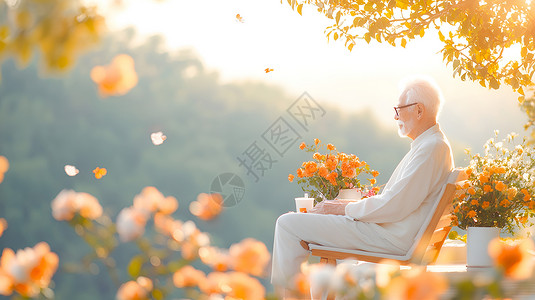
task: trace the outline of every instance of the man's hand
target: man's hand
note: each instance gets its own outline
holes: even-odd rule
[[[319,203],[313,208],[309,211],[310,213],[325,214],[341,215],[345,215],[345,208],[348,203],[347,201],[342,201],[338,200],[334,199],[336,200],[325,200]]]

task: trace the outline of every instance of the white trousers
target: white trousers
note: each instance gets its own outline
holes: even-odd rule
[[[345,216],[290,212],[282,215],[277,219],[274,237],[271,282],[276,287],[290,287],[294,276],[300,272],[300,264],[307,259],[309,252],[300,245],[301,240],[326,246],[336,247],[348,249],[354,249],[395,254],[405,254],[408,249],[401,249],[381,236],[386,233],[384,229],[375,223],[368,223],[351,220]]]

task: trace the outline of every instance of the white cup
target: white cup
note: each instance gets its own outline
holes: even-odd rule
[[[296,198],[295,199],[296,207],[296,211],[306,213],[312,209],[314,205],[314,198],[302,197],[298,197]]]

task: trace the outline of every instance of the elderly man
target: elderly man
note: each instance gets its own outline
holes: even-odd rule
[[[404,255],[409,249],[416,235],[435,201],[439,200],[441,190],[454,166],[450,144],[440,129],[437,120],[442,101],[439,89],[430,80],[416,79],[407,83],[399,98],[399,102],[395,108],[395,118],[400,136],[412,138],[411,148],[394,171],[382,192],[378,195],[348,204],[335,201],[324,201],[319,204],[309,213],[288,213],[279,217],[276,223],[272,265],[272,282],[275,287],[282,288],[290,286],[292,279],[300,270],[300,264],[308,257],[308,252],[299,245],[301,240],[322,245],[348,249],[355,249]]]

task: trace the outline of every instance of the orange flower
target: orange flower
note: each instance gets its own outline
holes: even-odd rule
[[[124,54],[116,55],[109,66],[97,66],[92,69],[90,75],[91,79],[97,84],[100,96],[102,97],[113,96],[119,96],[125,94],[138,84],[138,77],[134,67],[134,61],[131,56]]]
[[[508,189],[507,190],[507,197],[509,200],[513,200],[513,199],[517,194],[517,189],[513,187]]]
[[[4,248],[0,260],[0,295],[10,296],[14,291],[25,297],[33,297],[37,296],[42,288],[48,287],[50,281],[58,266],[59,260],[58,255],[50,251],[49,245],[45,242],[40,242],[32,248],[27,248],[19,250],[15,253],[12,249]]]
[[[133,202],[136,209],[144,210],[148,213],[160,212],[168,215],[176,211],[178,207],[178,202],[176,198],[171,196],[166,197],[156,188],[152,186],[148,186],[143,189],[140,194],[136,195]]]
[[[316,152],[315,154],[314,152],[313,158],[319,161],[322,159],[322,155],[320,153]]]
[[[90,219],[96,219],[101,216],[103,211],[102,207],[98,201],[95,197],[87,193],[77,193],[77,207],[79,212],[82,217]]]
[[[306,148],[306,144],[303,142],[302,142],[299,147],[301,150],[305,149]]]
[[[8,225],[7,221],[3,218],[0,218],[0,237],[2,236],[4,231],[6,230]]]
[[[347,154],[343,153],[339,153],[338,156],[339,161],[346,162],[349,160],[349,156],[348,158]]]
[[[469,188],[468,191],[469,194],[474,195],[476,193],[474,189],[473,188]]]
[[[196,201],[191,202],[189,208],[191,213],[199,218],[203,220],[210,220],[214,218],[220,214],[222,210],[223,200],[222,196],[216,193],[212,194],[201,193],[198,196]]]
[[[103,210],[97,199],[93,196],[87,193],[80,193],[70,190],[62,190],[51,203],[53,217],[58,221],[67,220],[67,221],[72,219],[77,212],[84,218],[93,219],[99,218],[102,214]]]
[[[178,288],[190,287],[194,287],[200,285],[206,278],[205,273],[200,270],[196,269],[190,265],[186,265],[178,270],[173,274],[173,281],[174,285]]]
[[[465,174],[468,176],[470,176],[471,175],[473,170],[470,168],[466,168],[465,170]]]
[[[523,217],[518,217],[517,220],[522,224],[523,224],[527,223],[528,219],[528,217],[526,216],[521,216]]]
[[[328,174],[326,178],[327,178],[332,185],[337,185],[336,179],[338,176],[339,175],[335,172],[332,172]]]
[[[329,173],[328,169],[326,167],[322,166],[320,166],[318,170],[318,175],[325,178]]]
[[[296,172],[298,177],[301,178],[303,178],[305,174],[304,175],[304,170],[302,168],[298,168]]]
[[[479,203],[480,202],[476,199],[474,199],[471,201],[471,205],[478,205]]]
[[[140,277],[135,281],[129,281],[125,283],[120,286],[117,292],[116,299],[119,300],[142,300],[149,299],[150,292],[153,288],[152,281],[145,277]]]
[[[313,175],[317,170],[317,166],[316,162],[312,161],[310,161],[305,164],[305,176],[309,177]]]
[[[261,242],[251,238],[247,238],[237,244],[233,244],[229,249],[229,253],[233,262],[232,266],[234,270],[251,274],[251,275],[260,276],[264,275],[266,267],[270,260],[271,256],[265,245]]]
[[[506,186],[502,181],[494,181],[496,190],[500,191],[500,192],[507,188],[507,184]]]
[[[4,175],[8,170],[9,168],[9,162],[7,158],[3,156],[0,155],[0,183],[3,181]]]
[[[118,215],[116,223],[117,231],[121,240],[124,242],[132,241],[140,237],[144,233],[147,220],[149,216],[145,211],[132,207],[128,207],[122,209]]]
[[[482,184],[488,183],[486,182],[489,182],[489,178],[491,178],[486,174],[482,173],[481,175],[480,173],[479,180]]]
[[[485,209],[489,207],[490,205],[491,204],[487,201],[484,201],[481,206],[484,210]]]
[[[156,230],[161,233],[170,237],[174,236],[178,237],[179,235],[183,235],[182,230],[182,222],[179,220],[175,220],[171,217],[165,214],[161,213],[156,213],[154,216],[154,225]],[[178,240],[181,238],[176,238],[174,239]]]
[[[492,240],[489,246],[489,255],[494,259],[494,264],[504,272],[504,275],[510,278],[520,280],[530,278],[533,268],[533,261],[532,256],[529,252],[533,250],[534,246],[532,241],[529,239],[524,239],[512,245],[504,243],[499,238]]]
[[[186,221],[183,225],[179,233],[173,233],[173,238],[177,241],[182,243],[181,249],[181,253],[183,258],[189,260],[193,260],[197,258],[199,254],[200,249],[209,245],[210,240],[207,234],[200,231],[192,221]]]
[[[288,177],[289,182],[293,182],[294,178],[294,175],[293,174],[289,174]]]
[[[507,207],[511,205],[511,202],[507,199],[503,199],[500,203],[499,205],[503,207]]]
[[[338,164],[338,158],[337,160],[336,156],[330,154],[326,156],[328,157],[327,158],[325,164],[328,169],[332,171],[332,170],[336,169],[336,168]]]
[[[305,296],[310,294],[310,282],[308,276],[303,273],[300,273],[295,276],[293,280],[296,292],[300,295],[304,295]]]
[[[467,197],[466,194],[462,193],[464,194],[460,194],[458,198],[458,199],[463,200]]]
[[[473,218],[475,217],[477,213],[473,210],[470,210],[467,215],[469,218]]]
[[[98,167],[94,169],[93,172],[95,174],[95,178],[100,179],[107,174],[107,170],[104,168],[103,168]]]
[[[354,168],[351,168],[349,163],[348,162],[344,162],[341,164],[342,174],[343,177],[352,178],[356,175],[356,172]]]
[[[333,144],[328,143],[330,144],[327,145],[327,149],[332,151],[336,150],[336,149]]]
[[[494,173],[498,174],[502,174],[506,173],[506,169],[503,167],[498,167],[494,168]]]
[[[263,285],[255,278],[251,277],[246,274],[239,272],[229,272],[227,279],[222,286],[223,292],[225,292],[227,296],[232,299],[264,300],[265,296],[265,289]]]
[[[402,276],[394,277],[387,287],[386,295],[386,299],[404,300],[421,299],[439,299],[442,294],[446,291],[448,286],[447,281],[444,277],[433,272],[425,272],[425,269],[418,268],[414,268],[402,273]]]
[[[487,193],[492,192],[493,190],[491,186],[492,185],[485,184],[483,188],[484,192]]]
[[[228,251],[214,247],[201,247],[198,252],[200,258],[203,263],[213,268],[213,270],[221,272],[225,271],[229,269],[231,264],[233,263]]]
[[[210,273],[206,276],[206,280],[203,280],[199,285],[200,291],[205,294],[209,295],[216,294],[221,294],[223,293],[222,288],[227,281],[228,279],[228,273],[218,272],[211,272],[213,273]]]
[[[372,179],[368,179],[372,185],[375,184],[376,184],[376,179],[374,178],[370,178]]]
[[[380,173],[378,171],[374,170],[372,171],[371,172],[371,173],[373,177],[377,177]]]
[[[318,145],[321,141],[319,139],[315,138],[314,141],[315,145]]]

